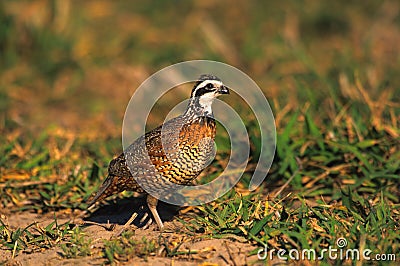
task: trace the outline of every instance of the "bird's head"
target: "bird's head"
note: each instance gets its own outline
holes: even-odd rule
[[[222,82],[219,78],[213,75],[209,74],[204,74],[199,77],[192,90],[190,102],[188,108],[194,108],[201,113],[207,115],[212,115],[212,104],[215,98],[221,95],[225,94],[229,94],[229,90]]]

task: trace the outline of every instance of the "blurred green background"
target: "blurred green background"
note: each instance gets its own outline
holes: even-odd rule
[[[371,99],[377,99],[385,92],[390,93],[390,102],[399,103],[400,95],[400,58],[399,54],[400,32],[399,1],[281,1],[69,1],[44,1],[2,1],[0,5],[0,72],[1,118],[0,127],[2,131],[21,126],[30,129],[45,128],[51,125],[58,125],[80,134],[116,136],[119,132],[125,107],[136,87],[154,72],[166,66],[186,60],[201,59],[218,60],[232,65],[242,70],[255,80],[264,91],[277,115],[286,105],[286,111],[299,109],[307,102],[311,103],[310,110],[318,110],[316,120],[325,123],[332,108],[339,108],[352,100],[363,101],[364,97],[355,87],[355,80],[358,76]]]

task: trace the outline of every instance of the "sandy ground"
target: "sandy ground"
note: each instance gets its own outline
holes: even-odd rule
[[[92,239],[91,247],[93,255],[71,259],[67,259],[62,256],[62,249],[58,246],[40,251],[35,251],[31,253],[21,252],[14,258],[9,250],[0,249],[0,260],[7,265],[100,265],[107,262],[100,249],[104,246],[103,240],[113,238],[135,210],[139,215],[128,230],[134,230],[133,238],[140,240],[145,236],[149,240],[156,240],[163,239],[168,243],[184,242],[178,250],[198,250],[197,254],[185,254],[167,258],[165,247],[161,246],[155,253],[144,258],[134,256],[127,261],[121,261],[120,265],[250,265],[261,265],[256,256],[248,256],[249,252],[254,250],[255,246],[233,239],[201,239],[199,235],[190,236],[184,233],[185,227],[173,217],[181,216],[176,208],[163,204],[159,205],[160,216],[165,222],[165,232],[159,232],[156,225],[152,224],[146,229],[135,227],[141,224],[139,220],[144,216],[147,210],[142,204],[142,199],[125,199],[113,204],[103,205],[91,214],[86,214],[83,219],[79,218],[71,218],[71,214],[56,213],[56,217],[60,224],[70,221],[83,227],[83,231]],[[8,211],[1,211],[12,228],[24,227],[35,221],[41,226],[45,226],[54,221],[54,213],[40,214],[29,212],[5,213]],[[114,230],[106,230],[109,224],[116,224]],[[87,222],[98,223],[105,226],[93,225],[88,225]]]

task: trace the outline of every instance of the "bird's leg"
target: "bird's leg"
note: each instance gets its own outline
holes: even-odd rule
[[[124,231],[130,227],[130,225],[135,219],[138,215],[136,212],[134,213],[133,213],[129,220],[117,231],[115,232],[113,236],[116,237],[120,236]]]
[[[133,213],[129,220],[124,224],[124,228],[126,228],[130,226],[130,225],[135,219],[138,215],[136,212],[134,213]]]
[[[162,231],[164,227],[162,222],[157,211],[156,206],[157,208],[158,199],[150,195],[148,195],[147,198],[147,203],[150,210],[160,230],[161,231]]]

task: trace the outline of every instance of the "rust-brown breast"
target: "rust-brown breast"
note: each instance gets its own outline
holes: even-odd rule
[[[216,130],[215,120],[207,117],[200,117],[195,120],[183,125],[179,131],[175,130],[175,134],[167,134],[171,131],[166,130],[166,136],[157,138],[151,147],[147,147],[151,161],[160,174],[171,182],[179,184],[186,184],[196,178],[213,157],[214,153],[214,141]]]

